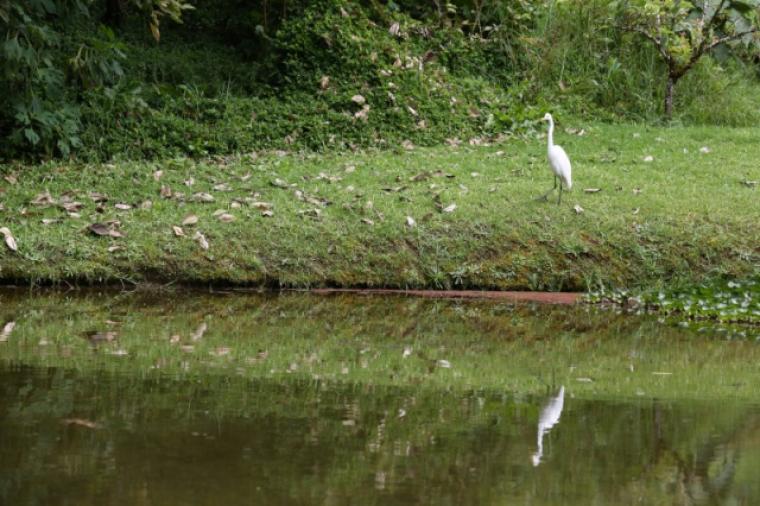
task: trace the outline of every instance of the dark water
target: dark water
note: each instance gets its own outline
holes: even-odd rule
[[[612,388],[595,395],[585,379],[560,374],[537,392],[493,388],[492,370],[476,368],[508,343],[498,322],[521,318],[521,333],[542,343],[544,334],[577,342],[580,350],[588,350],[586,335],[607,336],[591,360],[612,364],[620,349],[673,354],[672,346],[698,370],[727,343],[699,342],[697,336],[610,314],[555,308],[524,308],[397,299],[249,299],[233,311],[230,300],[67,298],[6,298],[0,326],[13,315],[16,326],[0,349],[0,505],[122,505],[353,504],[563,504],[760,504],[760,406],[752,399],[710,394],[710,384],[725,380],[719,376],[704,376],[705,400],[677,386],[666,396],[616,396]],[[243,374],[244,359],[217,365],[241,347],[274,357],[280,348],[262,334],[275,337],[287,354],[313,340],[329,351],[334,336],[340,346],[366,358],[368,343],[383,342],[396,351],[395,328],[407,329],[415,323],[414,352],[468,335],[467,350],[479,342],[495,342],[465,359],[465,349],[454,346],[446,356],[451,364],[426,377],[399,374],[399,380],[387,381],[382,368],[393,366],[378,352],[380,367],[365,378],[329,376],[329,369],[353,364],[326,356],[318,374],[306,373],[304,362],[291,372]],[[212,360],[206,368],[190,374],[184,358],[175,369],[167,356],[178,346],[151,341],[174,334],[183,319],[191,319],[182,335],[197,334],[197,314],[206,315],[208,333],[194,343],[209,339]],[[93,344],[92,329],[119,317],[121,335],[106,344]],[[759,366],[750,360],[742,371],[741,358],[724,362],[731,385]],[[229,326],[207,316],[224,306]],[[504,368],[516,368],[513,351],[503,359]],[[461,315],[478,309],[477,327]],[[217,358],[220,342],[228,343],[233,351]],[[540,353],[559,356],[559,349],[543,346]],[[432,377],[453,371],[450,383]],[[471,387],[480,373],[487,388]],[[575,350],[574,363],[590,352]],[[454,376],[460,364],[468,370]],[[704,357],[692,346],[708,350]]]

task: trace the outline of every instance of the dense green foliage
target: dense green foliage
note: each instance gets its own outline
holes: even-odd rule
[[[0,21],[4,30],[0,108],[3,158],[27,155],[67,156],[76,148],[79,156],[91,159],[156,157],[241,152],[264,148],[343,148],[357,146],[394,147],[404,141],[429,145],[456,138],[464,140],[529,129],[544,108],[566,115],[611,119],[654,119],[661,116],[666,69],[653,44],[620,29],[620,1],[470,0],[431,3],[327,0],[311,1],[260,0],[252,2],[221,0],[203,2],[182,13],[182,24],[162,24],[160,44],[146,26],[156,12],[178,17],[183,3],[134,1],[120,23],[107,16],[110,2],[57,0],[25,2],[6,0],[0,3]],[[755,49],[742,45],[699,61],[678,86],[675,115],[684,122],[746,125],[760,120]]]

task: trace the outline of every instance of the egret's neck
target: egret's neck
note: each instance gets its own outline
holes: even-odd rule
[[[552,147],[553,145],[553,134],[554,126],[553,119],[549,119],[548,138],[548,149]]]

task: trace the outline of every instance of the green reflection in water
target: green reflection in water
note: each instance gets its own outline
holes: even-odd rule
[[[543,393],[548,386],[566,384],[570,396],[589,398],[653,397],[675,399],[731,398],[760,401],[760,347],[753,339],[728,341],[715,332],[699,332],[659,324],[655,317],[625,316],[587,306],[560,307],[424,300],[399,297],[313,296],[294,294],[275,296],[183,293],[75,294],[0,292],[0,323],[16,322],[0,344],[0,360],[28,365],[73,368],[84,371],[115,371],[143,377],[159,374],[176,378],[206,378],[215,375],[271,379],[297,377],[325,383],[355,383],[463,390],[498,389],[522,394]]]
[[[724,341],[713,335],[662,325],[650,317],[623,316],[589,307],[555,307],[400,298],[181,294],[21,293],[0,293],[0,503],[53,505],[418,504],[756,504],[760,502],[760,382],[760,348],[752,341]],[[534,467],[541,412],[560,384],[566,388],[560,419],[542,437],[543,459]]]
[[[760,496],[760,408],[736,401],[686,402],[640,399],[622,402],[567,398],[560,420],[544,438],[544,461],[536,468],[532,464],[540,400],[493,392],[448,392],[440,390],[345,384],[326,385],[292,378],[273,380],[215,377],[204,381],[134,378],[126,375],[6,366],[0,371],[0,497],[3,504],[151,505],[320,504],[683,504],[756,504]]]

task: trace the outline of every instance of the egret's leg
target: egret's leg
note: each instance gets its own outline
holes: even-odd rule
[[[554,184],[553,188],[549,190],[544,194],[536,199],[538,201],[547,201],[548,199],[548,195],[557,188],[557,178],[555,175],[554,180]]]
[[[563,187],[561,182],[560,181],[559,188],[559,196],[557,204],[559,205],[561,202],[562,191],[562,187]]]

